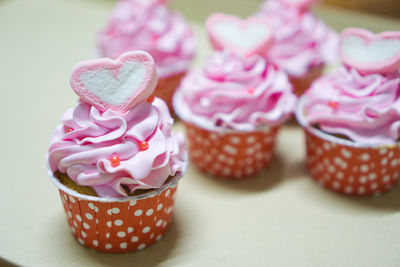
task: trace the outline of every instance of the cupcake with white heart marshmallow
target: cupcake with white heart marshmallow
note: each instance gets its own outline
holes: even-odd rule
[[[322,74],[324,67],[337,61],[338,56],[337,52],[338,36],[336,32],[330,28],[321,20],[313,15],[310,9],[318,0],[265,0],[256,16],[268,20],[274,32],[274,45],[270,48],[266,54],[267,58],[275,64],[289,76],[289,79],[293,86],[296,95],[300,95],[309,87],[312,82]]]
[[[318,182],[328,188],[342,193],[361,196],[379,194],[388,190],[400,179],[400,44],[400,32],[384,32],[377,34],[361,29],[349,28],[342,32],[339,46],[339,50],[343,65],[337,72],[320,78],[313,83],[311,87],[299,100],[296,112],[297,119],[306,131],[307,149],[307,163],[310,174]]]
[[[272,32],[265,20],[257,18],[249,18],[245,20],[233,16],[222,14],[212,14],[207,21],[207,28],[211,43],[216,50],[206,61],[201,69],[190,72],[184,80],[174,96],[173,103],[176,114],[182,119],[185,125],[189,144],[189,155],[193,163],[202,171],[217,177],[232,178],[242,178],[254,176],[266,167],[270,161],[273,154],[276,135],[280,126],[292,113],[296,99],[286,74],[278,70],[261,55],[266,52],[272,43]]]
[[[185,75],[189,68],[194,56],[196,47],[194,34],[184,19],[181,15],[171,10],[166,4],[167,0],[120,0],[115,7],[106,25],[97,36],[97,50],[101,57],[108,57],[114,59],[118,57],[123,53],[134,50],[142,50],[147,52],[154,58],[159,78],[157,86],[154,92],[154,95],[164,100],[172,112],[171,106],[172,96],[175,90],[179,85],[181,80]]]
[[[177,184],[184,172],[187,164],[183,136],[170,133],[173,122],[166,104],[161,100],[152,96],[157,80],[154,61],[147,52],[133,51],[122,55],[115,60],[106,58],[80,62],[73,69],[70,82],[72,88],[80,98],[78,105],[65,113],[61,119],[62,123],[55,130],[47,156],[49,174],[54,184],[58,187],[71,231],[80,244],[102,252],[121,253],[142,249],[161,239],[172,219],[173,206],[176,195]]]

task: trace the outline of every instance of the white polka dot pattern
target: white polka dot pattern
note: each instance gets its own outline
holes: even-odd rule
[[[400,158],[400,146],[382,147],[371,148],[365,147],[353,147],[335,143],[325,140],[306,131],[307,157],[307,163],[308,169],[312,177],[322,185],[335,191],[350,195],[356,195],[360,196],[371,195],[377,195],[390,189],[398,180],[400,176],[400,164],[397,159]]]
[[[76,239],[81,244],[99,251],[113,253],[121,253],[134,251],[148,247],[161,238],[167,230],[172,218],[174,201],[176,194],[177,186],[170,186],[163,190],[159,195],[155,195],[145,199],[130,201],[107,203],[90,201],[68,195],[63,191],[59,189],[63,205],[70,228]]]
[[[198,127],[191,124],[185,123],[189,146],[188,147],[189,155],[191,160],[199,169],[208,174],[224,178],[230,178],[239,179],[254,176],[268,165],[273,155],[275,143],[275,138],[279,127],[273,127],[262,131],[221,133],[212,132]]]

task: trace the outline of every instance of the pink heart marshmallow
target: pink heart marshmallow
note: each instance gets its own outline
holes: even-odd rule
[[[356,68],[361,74],[382,73],[386,73],[398,71],[400,67],[400,31],[390,31],[374,34],[367,30],[355,28],[349,28],[342,31],[339,47],[341,58],[344,64]]]
[[[75,65],[72,71],[70,82],[72,88],[82,100],[94,106],[102,111],[109,109],[119,113],[124,113],[140,102],[144,101],[152,94],[157,83],[157,77],[155,65],[153,58],[147,53],[143,51],[135,51],[125,53],[115,60],[107,58],[90,60],[81,62]]]
[[[224,14],[216,13],[210,16],[207,20],[206,25],[210,41],[215,50],[220,50],[227,49],[247,57],[257,54],[265,54],[273,41],[272,35],[272,31],[267,21],[261,18],[251,17],[244,20],[238,17]]]

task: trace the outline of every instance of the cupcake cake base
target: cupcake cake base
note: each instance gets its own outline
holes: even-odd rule
[[[324,66],[322,65],[318,65],[313,67],[308,71],[308,73],[303,76],[299,77],[289,75],[289,80],[293,87],[293,91],[295,95],[300,96],[310,87],[313,81],[319,77],[320,77],[323,72]]]

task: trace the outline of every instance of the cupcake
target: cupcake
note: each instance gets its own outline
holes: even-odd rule
[[[122,0],[118,2],[105,27],[98,35],[97,40],[97,50],[101,57],[108,57],[114,59],[123,53],[134,50],[143,50],[149,53],[155,59],[159,80],[154,95],[164,100],[170,109],[172,96],[175,90],[186,73],[193,59],[195,50],[195,40],[193,32],[187,25],[182,16],[170,10],[162,0],[145,1],[129,0]]]
[[[173,206],[176,195],[177,184],[184,172],[187,164],[183,136],[171,134],[171,128],[173,121],[166,105],[161,99],[152,97],[152,93],[156,85],[156,76],[154,60],[146,52],[134,51],[123,54],[116,60],[102,59],[80,62],[74,67],[71,77],[71,88],[81,97],[76,107],[68,110],[61,119],[62,123],[55,130],[47,156],[49,175],[54,184],[58,187],[68,222],[73,234],[80,244],[102,252],[121,253],[142,249],[161,239],[171,222]]]
[[[201,171],[214,176],[225,178],[243,178],[255,175],[267,166],[272,156],[275,143],[275,138],[281,124],[291,115],[296,100],[286,74],[278,70],[264,58],[260,54],[268,49],[271,44],[271,33],[265,21],[251,18],[244,21],[236,17],[220,14],[214,14],[208,19],[207,24],[211,42],[216,49],[223,49],[212,54],[201,69],[190,72],[183,80],[173,99],[173,103],[176,114],[181,118],[185,125],[188,138],[189,155],[192,161]],[[247,40],[246,44],[242,46],[242,40]]]
[[[388,190],[396,183],[400,176],[400,146],[399,142],[400,132],[400,32],[386,32],[375,35],[367,31],[360,29],[349,28],[342,33],[339,47],[343,65],[337,72],[320,78],[313,83],[311,87],[300,99],[296,111],[296,115],[300,123],[305,128],[307,145],[307,166],[312,177],[321,184],[328,188],[342,193],[361,196],[379,194]]]
[[[274,44],[268,51],[266,55],[268,60],[278,65],[282,70],[286,72],[293,86],[295,94],[299,96],[309,87],[313,80],[319,77],[322,73],[325,66],[336,61],[338,57],[337,52],[337,48],[338,38],[336,33],[325,25],[322,21],[315,17],[308,9],[314,0],[300,0],[296,1],[290,0],[266,0],[256,16],[266,18],[274,31]]]

